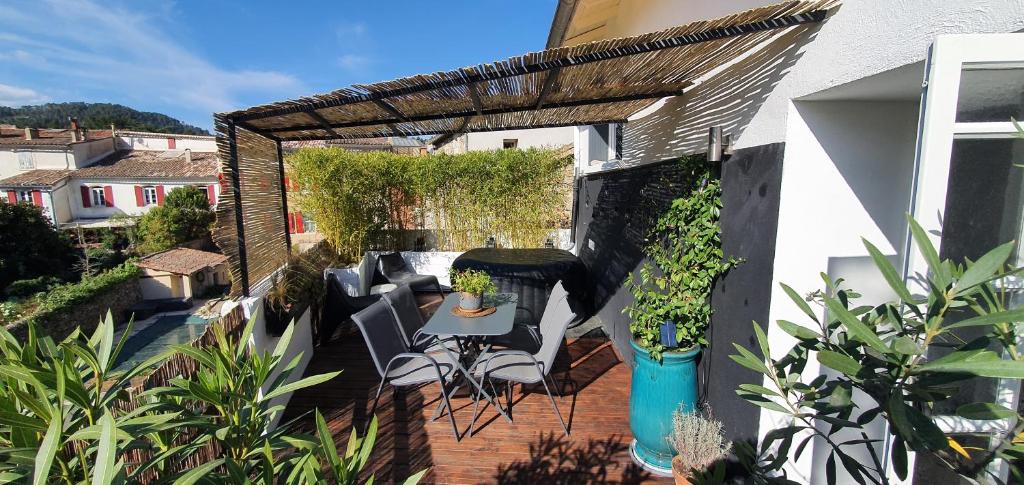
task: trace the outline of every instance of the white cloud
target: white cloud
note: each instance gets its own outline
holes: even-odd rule
[[[32,89],[13,86],[5,84],[0,84],[0,106],[16,107],[25,105],[38,104],[46,102],[50,100],[50,98]]]
[[[107,93],[109,98],[126,104],[152,102],[181,106],[182,110],[194,113],[227,111],[241,107],[240,97],[245,94],[266,94],[274,97],[293,96],[303,90],[300,81],[287,74],[266,70],[234,70],[221,67],[186,49],[142,13],[106,4],[100,5],[90,0],[29,0],[12,8],[0,8],[0,41],[13,48],[9,59],[49,77],[72,81],[71,87],[65,82],[62,86],[73,91],[78,86]],[[201,123],[208,126],[210,118],[204,115]]]
[[[341,68],[352,71],[356,71],[361,70],[369,64],[370,59],[364,56],[353,54],[344,54],[337,59],[337,63]]]

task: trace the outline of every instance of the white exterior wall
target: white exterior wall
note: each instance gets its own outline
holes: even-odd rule
[[[503,140],[508,139],[518,139],[518,148],[523,149],[532,148],[559,147],[573,143],[575,127],[565,127],[545,128],[518,130],[511,130],[467,133],[467,150],[491,150],[503,148]]]
[[[117,214],[124,214],[132,216],[140,216],[156,205],[138,207],[135,192],[135,186],[150,186],[163,185],[165,196],[175,189],[193,185],[203,187],[213,185],[215,193],[219,197],[220,187],[215,179],[184,181],[180,180],[168,181],[138,180],[133,181],[121,179],[115,181],[99,179],[74,179],[68,185],[74,219],[105,219]],[[81,186],[111,186],[113,194],[113,207],[97,206],[93,205],[87,208],[82,205]]]
[[[847,0],[813,33],[780,35],[782,42],[751,54],[691,88],[682,96],[671,98],[626,124],[623,153],[626,164],[648,163],[706,150],[706,136],[709,126],[722,125],[738,148],[785,142],[785,148],[769,322],[784,319],[802,323],[807,320],[777,285],[784,281],[801,294],[823,287],[818,272],[847,278],[852,288],[865,295],[861,303],[876,303],[889,298],[886,284],[879,280],[860,238],[868,239],[894,260],[901,256],[906,227],[903,218],[909,207],[919,102],[894,92],[906,93],[908,86],[878,86],[867,77],[894,79],[890,72],[925,60],[929,46],[939,34],[1016,32],[1024,29],[1024,3],[1017,0]],[[601,36],[607,38],[629,36],[732,13],[774,1],[622,0]],[[811,447],[798,462],[787,463],[788,477],[803,483],[824,483],[824,453]],[[775,358],[782,356],[795,341],[771,324],[767,332]],[[783,423],[778,414],[761,411],[760,436]],[[815,95],[830,88],[861,85],[832,98]],[[918,68],[908,88],[919,92],[924,70]],[[816,376],[821,370],[812,358],[805,373]],[[803,101],[802,97],[827,101]]]
[[[190,149],[195,152],[217,152],[215,137],[200,137],[188,135],[182,135],[151,133],[118,132],[117,137],[119,148],[124,150],[159,151]],[[168,139],[175,138],[175,148],[170,148]]]
[[[73,155],[74,166],[70,167],[73,169],[86,167],[97,161],[109,155],[115,151],[115,141],[111,138],[106,138],[77,143],[71,146]]]
[[[19,158],[23,152],[31,158],[34,169],[51,169],[62,170],[75,168],[73,157],[68,150],[56,148],[46,149],[38,148],[29,150],[5,148],[0,150],[0,179],[10,177],[26,170],[20,169]]]

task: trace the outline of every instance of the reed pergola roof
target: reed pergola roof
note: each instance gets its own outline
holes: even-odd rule
[[[780,29],[823,20],[834,0],[792,1],[754,9],[713,20],[700,21],[639,36],[594,42],[570,47],[553,48],[487,64],[369,84],[358,84],[329,93],[274,103],[217,115],[241,127],[276,140],[338,139],[368,137],[450,134],[479,131],[597,124],[622,121],[653,103],[656,99],[680,94],[691,82],[748,51]]]
[[[234,295],[260,294],[285,262],[291,247],[282,142],[418,135],[456,135],[466,132],[617,123],[665,97],[681,94],[688,86],[771,39],[781,30],[824,20],[836,0],[792,1],[758,8],[714,20],[700,21],[654,33],[544,50],[488,64],[341,89],[330,93],[269,104],[214,116],[218,147],[224,178],[218,201],[214,240],[229,259]]]

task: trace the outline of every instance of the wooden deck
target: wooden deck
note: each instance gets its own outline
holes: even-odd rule
[[[515,390],[512,411],[513,423],[508,423],[491,407],[482,408],[473,437],[466,434],[472,415],[472,401],[463,395],[452,401],[462,440],[455,440],[447,416],[430,422],[440,392],[436,384],[394,393],[386,387],[377,410],[379,430],[371,467],[378,483],[398,483],[419,470],[430,469],[422,483],[455,483],[590,484],[654,482],[648,474],[630,461],[628,447],[631,437],[628,418],[630,367],[619,359],[606,338],[583,338],[564,343],[552,375],[558,383],[569,377],[577,389],[556,400],[572,434],[565,437],[541,387]],[[285,420],[319,407],[342,450],[354,423],[363,428],[379,379],[362,337],[354,327],[342,327],[332,342],[316,349],[306,375],[342,369],[342,375],[331,381],[296,393],[289,403]],[[306,417],[302,425],[308,432],[312,419]]]

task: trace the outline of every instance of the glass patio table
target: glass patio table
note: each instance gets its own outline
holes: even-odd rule
[[[451,293],[445,297],[443,302],[420,331],[421,334],[432,335],[440,338],[452,336],[458,344],[459,356],[455,356],[447,346],[441,346],[453,359],[457,364],[460,378],[474,387],[490,402],[494,403],[494,397],[484,390],[481,383],[474,379],[471,371],[478,363],[479,357],[488,351],[490,347],[484,341],[486,337],[505,335],[512,331],[519,296],[513,293],[500,293],[484,296],[483,301],[484,308],[495,307],[495,312],[481,317],[465,317],[454,314],[453,309],[459,304],[460,298],[459,293]],[[511,419],[500,406],[496,406],[504,418],[511,423]],[[462,385],[457,383],[451,394],[455,394]],[[439,417],[440,405],[432,419]]]

